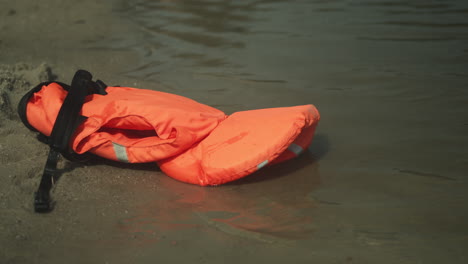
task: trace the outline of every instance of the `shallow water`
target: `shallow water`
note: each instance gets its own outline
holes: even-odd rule
[[[258,258],[283,259],[288,255],[297,262],[315,259],[331,262],[408,263],[460,263],[467,261],[468,231],[467,179],[468,160],[468,1],[304,1],[261,0],[257,1],[134,1],[119,11],[137,25],[140,31],[112,41],[113,48],[133,49],[139,53],[141,64],[130,67],[124,74],[130,77],[162,84],[164,90],[190,97],[228,112],[250,109],[315,103],[322,115],[316,138],[306,157],[258,173],[253,180],[211,189],[188,186],[162,179],[161,188],[166,190],[169,198],[141,204],[141,211],[122,221],[122,231],[146,234],[163,230],[176,230],[181,237],[187,239],[194,234],[200,237],[201,245],[212,246],[219,250],[224,242],[230,239],[247,239],[240,245],[254,248],[260,252]],[[281,243],[275,250],[257,243]],[[102,48],[102,42],[89,43],[89,49]],[[201,226],[210,231],[198,233]],[[252,253],[243,249],[239,254]]]
[[[105,218],[101,221],[114,236],[101,243],[122,249],[119,254],[141,261],[149,261],[162,255],[184,261],[182,250],[196,262],[240,263],[247,260],[298,263],[313,260],[323,263],[462,263],[468,261],[468,232],[468,177],[468,1],[324,1],[276,1],[270,0],[246,1],[141,1],[133,0],[117,12],[137,25],[138,31],[86,43],[86,49],[120,49],[136,51],[140,64],[129,67],[122,75],[151,83],[161,84],[163,90],[192,98],[230,113],[241,110],[315,103],[322,116],[314,142],[305,155],[294,161],[264,170],[240,182],[214,188],[203,188],[179,183],[168,178],[161,178],[158,187],[145,183],[130,186],[121,196],[128,195],[133,208],[117,218]]]

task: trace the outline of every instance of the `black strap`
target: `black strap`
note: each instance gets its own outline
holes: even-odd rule
[[[70,90],[70,86],[64,83],[60,82],[54,82],[50,81],[48,82],[43,82],[39,84],[26,93],[21,99],[18,105],[17,111],[20,118],[24,125],[32,131],[38,132],[29,122],[27,116],[27,106],[30,100],[34,94],[40,91],[43,87],[48,85],[52,83],[56,83],[60,85],[64,90],[68,92]],[[106,89],[108,87],[102,80],[98,80],[95,82],[89,82],[89,86],[87,90],[89,94],[96,94],[105,95],[107,94]],[[40,134],[39,140],[48,144],[49,138],[44,135]]]
[[[67,95],[60,109],[50,137],[48,143],[50,148],[48,157],[41,180],[38,190],[35,194],[34,207],[36,212],[48,212],[52,209],[50,197],[50,190],[52,187],[55,174],[60,153],[70,153],[70,139],[78,126],[83,119],[79,114],[84,103],[86,95],[94,92],[92,90],[96,89],[96,85],[92,81],[92,76],[89,72],[82,70],[78,70],[75,74]]]

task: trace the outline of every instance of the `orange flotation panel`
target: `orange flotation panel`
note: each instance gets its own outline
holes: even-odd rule
[[[265,109],[238,112],[228,115],[217,109],[181,96],[157,91],[124,87],[114,87],[108,86],[102,94],[90,93],[86,97],[80,113],[85,119],[76,129],[70,141],[70,148],[78,154],[91,153],[112,160],[131,163],[157,162],[163,172],[171,177],[180,181],[204,186],[221,184],[241,178],[254,172],[265,166],[285,161],[298,155],[310,145],[319,119],[319,113],[313,105]],[[27,126],[46,136],[50,136],[60,110],[68,93],[66,85],[55,82],[43,84],[36,88],[23,100],[24,110],[23,120]]]

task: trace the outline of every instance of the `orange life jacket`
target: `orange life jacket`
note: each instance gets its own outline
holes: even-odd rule
[[[70,149],[78,154],[91,153],[112,160],[132,163],[157,162],[163,172],[180,181],[204,186],[221,184],[244,177],[267,165],[282,162],[298,155],[310,145],[320,115],[313,105],[265,109],[238,112],[228,115],[219,110],[184,97],[159,91],[122,87],[100,87],[106,92],[98,93],[91,93],[85,97],[79,114],[87,118],[76,129],[70,139]],[[69,87],[61,83],[52,82],[39,85],[23,99],[22,119],[28,127],[35,129],[45,136],[50,136],[60,110],[68,93]]]

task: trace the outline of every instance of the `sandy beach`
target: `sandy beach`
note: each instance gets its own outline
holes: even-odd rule
[[[260,263],[466,263],[468,259],[468,120],[468,34],[467,5],[462,1],[401,2],[293,1],[144,1],[72,1],[46,0],[41,2],[0,0],[0,199],[0,263],[11,263]],[[266,168],[240,181],[212,188],[193,186],[176,181],[163,174],[155,164],[122,164],[101,160],[77,163],[62,159],[59,163],[61,175],[52,192],[56,208],[49,214],[35,214],[33,208],[33,194],[39,183],[48,150],[21,122],[16,113],[17,104],[24,94],[40,82],[57,80],[68,84],[77,69],[85,69],[108,84],[159,90],[188,97],[230,113],[244,110],[306,104],[315,104],[322,116],[313,144],[302,156],[285,164]]]

